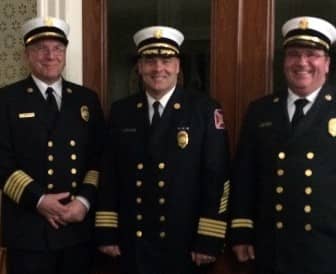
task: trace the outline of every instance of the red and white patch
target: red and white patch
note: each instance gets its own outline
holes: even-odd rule
[[[215,109],[214,113],[214,117],[215,125],[216,129],[224,129],[225,127],[224,119],[223,117],[223,113],[222,109]]]

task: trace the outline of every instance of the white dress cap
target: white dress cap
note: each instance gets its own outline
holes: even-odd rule
[[[180,47],[184,39],[184,35],[178,30],[174,28],[165,26],[151,26],[140,30],[134,34],[133,39],[137,48],[138,53],[142,55],[152,55],[150,54],[159,55],[178,55],[180,51]]]
[[[69,25],[63,20],[58,18],[52,17],[37,17],[29,20],[25,22],[22,26],[22,33],[24,38],[24,42],[26,46],[34,41],[39,40],[45,38],[51,38],[58,39],[67,44],[68,42],[67,36],[68,36],[70,29]]]
[[[336,41],[336,28],[332,24],[325,20],[320,18],[314,17],[304,16],[302,17],[298,17],[288,20],[282,27],[282,34],[284,38],[284,46],[295,44],[300,44],[301,41],[303,45],[317,46],[322,47],[329,51],[331,45]]]

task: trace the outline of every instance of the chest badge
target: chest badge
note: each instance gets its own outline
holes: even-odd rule
[[[336,137],[336,118],[333,118],[329,120],[328,125],[328,131],[329,133],[332,137]]]
[[[177,143],[179,147],[183,149],[188,145],[189,141],[189,137],[187,131],[183,130],[182,130],[177,133]]]
[[[90,117],[89,109],[86,105],[82,105],[84,106],[81,106],[80,110],[82,119],[87,122],[89,121],[89,115]]]

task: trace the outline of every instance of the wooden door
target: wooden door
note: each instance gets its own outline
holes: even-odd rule
[[[252,100],[271,92],[272,74],[273,50],[274,0],[255,0],[251,1],[241,0],[211,0],[211,5],[211,43],[210,54],[211,58],[210,71],[210,94],[222,104],[225,114],[225,121],[230,135],[232,152],[236,143],[242,118],[248,103]],[[109,107],[109,95],[111,91],[109,87],[108,77],[109,73],[108,29],[108,1],[114,0],[83,0],[84,54],[84,84],[96,90],[100,97],[103,107],[106,113]],[[252,265],[238,265],[229,250],[220,258],[213,269],[211,274],[252,273]],[[100,258],[101,273],[117,274],[116,262]]]

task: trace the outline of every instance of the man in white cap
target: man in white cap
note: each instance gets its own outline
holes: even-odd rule
[[[171,27],[153,26],[141,30],[134,35],[138,56],[137,68],[144,85],[144,91],[112,104],[109,125],[109,133],[96,214],[96,236],[100,251],[111,256],[120,256],[122,274],[180,274],[204,273],[209,264],[213,263],[223,247],[226,228],[225,218],[229,191],[228,170],[229,153],[227,143],[227,135],[220,106],[205,95],[190,91],[185,91],[178,83],[178,75],[180,71],[180,46],[184,38],[181,32]]]
[[[26,22],[23,27],[26,60],[31,72],[28,78],[2,88],[0,92],[0,120],[2,127],[0,135],[0,185],[3,193],[2,204],[2,228],[4,244],[7,248],[8,258],[8,274],[84,274],[90,271],[93,216],[91,206],[94,201],[98,180],[100,159],[104,129],[103,115],[96,94],[89,89],[64,80],[61,75],[65,65],[69,26],[62,19],[47,17],[49,18],[34,18]]]
[[[336,88],[327,84],[330,61],[330,50],[336,38],[336,30],[334,26],[323,19],[312,17],[297,17],[286,22],[282,27],[284,52],[284,72],[287,83],[287,89],[258,100],[250,104],[243,125],[234,164],[231,203],[232,214],[231,231],[233,250],[240,262],[255,260],[258,274],[319,274],[336,273],[336,261],[334,257],[336,250],[336,202],[334,193],[336,192],[336,170],[334,160],[336,152]]]

